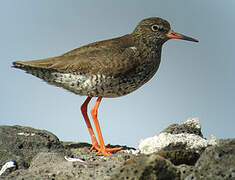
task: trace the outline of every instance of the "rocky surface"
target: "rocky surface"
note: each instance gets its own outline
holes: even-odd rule
[[[28,127],[14,126],[0,126],[0,168],[10,161],[14,161],[15,166],[1,172],[0,179],[28,180],[35,179],[76,179],[87,180],[91,179],[106,180],[118,180],[124,179],[143,180],[168,179],[170,180],[185,179],[189,180],[194,179],[235,179],[235,139],[217,140],[214,137],[209,140],[204,139],[201,130],[200,123],[198,119],[193,118],[180,125],[174,124],[165,129],[157,136],[140,141],[139,149],[126,147],[122,150],[109,157],[97,156],[95,152],[89,150],[91,145],[86,143],[60,142],[58,138],[50,132],[43,130],[39,130]]]
[[[202,154],[196,163],[194,168],[190,174],[185,177],[186,180],[197,179],[219,179],[224,180],[222,179],[230,180],[235,179],[235,139],[229,139],[225,140],[219,140],[218,144],[215,146],[208,147]]]
[[[6,162],[12,160],[16,161],[17,163],[17,168],[20,169],[28,169],[30,165],[31,161],[39,152],[43,152],[58,151],[65,152],[64,149],[63,145],[62,145],[57,137],[51,133],[47,131],[43,130],[39,130],[28,127],[14,126],[0,126],[0,167]]]
[[[189,150],[200,153],[201,152],[207,147],[210,145],[214,145],[216,144],[216,140],[213,136],[208,140],[204,139],[201,130],[200,121],[196,118],[191,118],[181,125],[174,124],[169,126],[169,127],[162,131],[159,135],[141,140],[139,144],[139,148],[140,152],[146,154],[150,154],[154,152],[158,152],[164,150],[184,149]]]

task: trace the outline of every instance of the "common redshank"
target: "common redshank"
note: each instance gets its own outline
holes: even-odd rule
[[[180,39],[197,42],[197,40],[175,32],[171,30],[170,25],[166,20],[156,17],[152,17],[143,20],[139,23],[132,33],[116,38],[92,43],[70,51],[60,56],[38,60],[28,61],[21,61],[13,62],[13,67],[25,70],[27,72],[42,79],[50,84],[64,88],[76,94],[87,96],[87,98],[81,107],[82,114],[85,120],[92,142],[91,150],[94,149],[98,151],[97,154],[101,153],[105,156],[111,155],[114,152],[122,149],[122,147],[118,147],[112,148],[105,146],[97,116],[97,111],[103,97],[113,98],[114,97],[119,97],[130,93],[134,91],[151,79],[158,69],[160,63],[162,46],[168,39]],[[97,132],[98,142],[96,138],[87,113],[87,107],[92,97],[98,97],[94,106],[91,110],[91,115]]]

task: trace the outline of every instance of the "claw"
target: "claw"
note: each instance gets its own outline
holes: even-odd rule
[[[100,145],[99,147],[97,140],[95,143],[92,143],[92,148],[91,146],[90,150],[91,152],[94,148],[96,150],[98,146],[99,149]]]
[[[105,156],[109,156],[113,154],[113,152],[119,151],[119,150],[123,149],[123,147],[111,148],[106,147],[108,146],[103,147],[103,148],[98,145],[93,145],[91,149],[91,150],[94,149],[97,151],[96,154],[97,155],[101,154],[100,153]]]

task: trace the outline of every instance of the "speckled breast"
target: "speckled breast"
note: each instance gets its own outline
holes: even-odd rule
[[[94,97],[100,96],[103,97],[117,97],[125,95],[132,92],[140,87],[153,77],[157,70],[159,66],[159,62],[155,61],[151,61],[151,62],[143,64],[142,65],[130,70],[127,72],[121,74],[117,74],[114,76],[108,76],[100,74],[96,74],[88,76],[82,74],[78,75],[71,74],[69,73],[51,72],[50,78],[42,78],[51,84],[62,87],[68,90],[80,95],[84,95]]]

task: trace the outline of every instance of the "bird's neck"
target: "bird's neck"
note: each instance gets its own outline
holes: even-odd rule
[[[133,36],[134,41],[137,47],[141,47],[139,48],[144,51],[149,51],[153,53],[157,53],[159,57],[160,55],[161,57],[162,43],[160,43],[156,40],[150,40],[149,38],[141,36]]]

